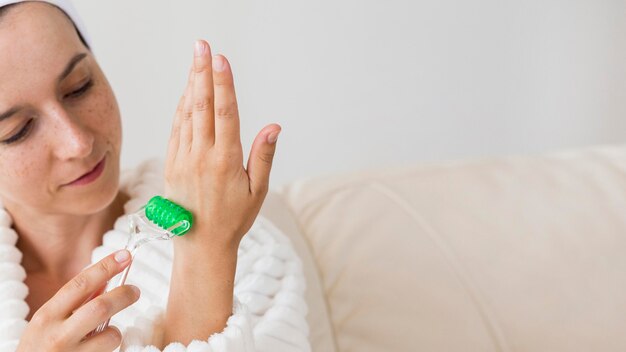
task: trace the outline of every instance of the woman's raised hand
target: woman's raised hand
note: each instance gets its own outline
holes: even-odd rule
[[[92,336],[88,336],[98,325],[120,311],[138,300],[139,296],[139,291],[136,287],[129,285],[120,286],[111,291],[90,299],[99,290],[105,285],[107,281],[123,270],[130,262],[130,253],[124,249],[108,256],[84,270],[66,284],[34,314],[21,337],[17,352],[39,351],[43,352],[62,351],[91,352],[112,351],[120,345],[121,335],[117,329],[111,326],[100,333]]]
[[[203,248],[236,248],[243,236],[252,225],[260,209],[268,190],[269,178],[276,145],[276,139],[282,127],[271,123],[259,132],[252,145],[246,169],[243,165],[243,154],[240,136],[240,121],[231,67],[223,55],[212,56],[210,47],[207,42],[200,40],[195,43],[194,58],[186,89],[178,106],[169,143],[165,168],[165,196],[191,211],[194,216],[194,224],[191,232],[174,242],[187,242]]]

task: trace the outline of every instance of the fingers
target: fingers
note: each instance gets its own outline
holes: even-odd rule
[[[274,124],[266,127],[258,134],[253,143],[248,160],[247,169],[248,176],[250,180],[250,189],[253,194],[257,194],[264,197],[268,190],[269,186],[269,178],[276,147],[276,142],[281,129],[279,125]]]
[[[193,136],[194,144],[202,148],[208,146],[212,146],[214,142],[214,100],[213,77],[211,51],[207,42],[203,40],[198,40],[195,45],[193,68],[194,73],[193,96]]]
[[[197,145],[201,150],[219,143],[219,149],[223,151],[231,151],[241,158],[240,122],[232,72],[228,61],[221,55],[211,56],[211,48],[205,40],[197,40],[194,49],[194,58],[191,75],[184,99],[181,99],[180,125],[179,150],[183,145],[188,146],[187,151],[191,145]],[[170,138],[170,143],[176,144],[175,138]],[[173,133],[178,127],[174,126]]]
[[[181,125],[182,119],[183,121],[184,107],[186,97],[190,84],[189,82],[191,77],[191,68],[189,71],[188,78],[185,89],[179,100],[176,110],[175,117],[173,123],[169,140],[168,145],[168,152],[167,159],[168,161],[173,160],[173,157],[177,154],[179,146],[180,141]]]
[[[112,351],[120,345],[122,338],[120,331],[116,327],[110,326],[98,334],[88,338],[82,343],[77,351],[80,352],[89,352]]]
[[[192,144],[193,126],[193,91],[195,76],[192,66],[189,73],[188,82],[184,95],[184,99],[180,123],[179,151],[187,152]]]
[[[106,282],[124,269],[130,262],[130,253],[126,250],[120,250],[106,257],[84,270],[66,284],[47,302],[40,309],[35,315],[41,315],[55,317],[67,317],[78,307],[96,290],[102,287]]]
[[[83,305],[70,316],[64,324],[64,329],[75,334],[80,337],[77,341],[94,329],[101,323],[120,311],[134,303],[139,299],[139,291],[137,287],[129,285],[124,285],[97,297]]]
[[[237,156],[242,154],[240,134],[240,125],[239,116],[232,71],[228,62],[224,56],[216,54],[213,58],[213,71],[215,106],[215,144],[219,151],[233,151]],[[241,161],[237,164],[241,165]]]

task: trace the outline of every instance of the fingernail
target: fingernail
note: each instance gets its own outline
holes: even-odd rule
[[[140,291],[138,287],[133,285],[129,285],[134,293],[136,298],[140,296]]]
[[[224,70],[225,63],[223,57],[219,55],[215,55],[213,56],[212,65],[214,70],[220,72]]]
[[[130,253],[127,250],[123,249],[125,250],[121,250],[115,253],[114,259],[119,263],[123,263],[127,261],[130,257]]]
[[[280,131],[275,131],[269,134],[268,134],[267,138],[267,142],[270,144],[274,144],[277,140],[278,136],[281,131],[279,130]]]
[[[194,49],[195,56],[199,56],[203,55],[206,50],[206,44],[201,40],[197,40],[195,43],[195,51]]]

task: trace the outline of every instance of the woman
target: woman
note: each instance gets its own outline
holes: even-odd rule
[[[228,61],[221,55],[213,56],[206,41],[197,41],[187,86],[176,112],[164,167],[157,161],[149,161],[120,176],[119,163],[121,140],[120,114],[112,90],[89,48],[87,38],[70,6],[65,1],[0,1],[0,199],[4,208],[0,212],[0,351],[111,351],[121,345],[123,350],[168,351],[197,351],[308,350],[301,265],[288,240],[266,220],[257,216],[268,189],[270,170],[280,126],[272,123],[261,130],[253,143],[247,166],[244,170],[233,78]],[[141,248],[133,265],[127,284],[99,296],[99,289],[131,263],[127,250],[111,252],[124,246],[125,217],[158,193],[190,210],[195,216],[193,229],[183,237]],[[91,333],[101,322],[113,316],[112,325],[98,335]],[[235,288],[242,304],[233,296]]]

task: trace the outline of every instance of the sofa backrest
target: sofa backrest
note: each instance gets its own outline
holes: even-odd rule
[[[383,170],[373,170],[299,180],[278,190],[304,239],[302,243],[313,265],[332,329],[324,338],[334,339],[339,351],[626,351],[626,345],[626,186],[626,145],[583,149],[557,153],[455,162],[442,162]]]

